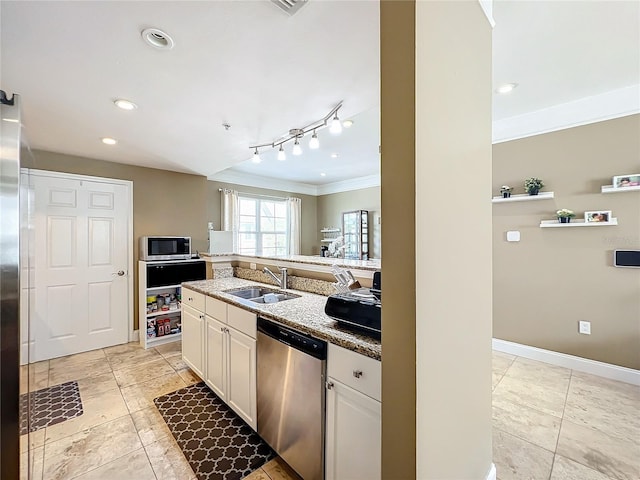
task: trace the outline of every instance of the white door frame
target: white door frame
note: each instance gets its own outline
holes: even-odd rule
[[[128,197],[128,202],[127,247],[127,304],[128,338],[129,342],[136,341],[136,333],[133,328],[134,310],[134,297],[133,293],[134,289],[133,244],[133,181],[103,177],[92,176],[61,172],[34,169],[22,168],[20,173],[49,177],[89,181],[101,183],[121,185],[127,187]]]

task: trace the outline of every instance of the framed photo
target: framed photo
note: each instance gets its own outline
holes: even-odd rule
[[[636,173],[638,174],[621,175],[613,177],[612,184],[614,188],[623,188],[636,186],[640,186],[640,173]]]
[[[588,211],[584,213],[585,223],[604,222],[609,222],[612,217],[612,211]]]

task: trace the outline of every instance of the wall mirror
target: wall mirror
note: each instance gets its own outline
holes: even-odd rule
[[[368,211],[364,210],[357,210],[342,213],[342,228],[345,247],[344,252],[344,258],[349,259],[367,260],[369,255],[368,248],[369,235],[368,226]]]

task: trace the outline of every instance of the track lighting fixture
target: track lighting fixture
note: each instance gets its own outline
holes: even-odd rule
[[[310,139],[309,146],[310,149],[318,149],[320,145],[319,142],[315,129],[313,132],[312,138]]]
[[[274,148],[278,147],[277,159],[281,161],[286,160],[286,154],[282,145],[294,139],[292,154],[298,156],[302,154],[302,148],[299,141],[306,133],[313,132],[309,144],[309,149],[318,149],[320,145],[318,136],[316,131],[329,126],[331,134],[339,134],[342,130],[342,125],[338,117],[338,112],[342,105],[341,101],[324,117],[301,128],[291,128],[287,134],[272,142],[253,145],[248,148],[254,150],[254,154],[252,160],[255,164],[261,162],[258,149],[268,147]]]
[[[297,137],[296,139],[293,146],[292,153],[297,156],[302,154],[302,149],[299,143],[299,141]]]

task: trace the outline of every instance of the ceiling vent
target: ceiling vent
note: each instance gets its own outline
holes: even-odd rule
[[[271,0],[272,2],[286,12],[290,16],[294,15],[300,8],[306,4],[308,0]]]

